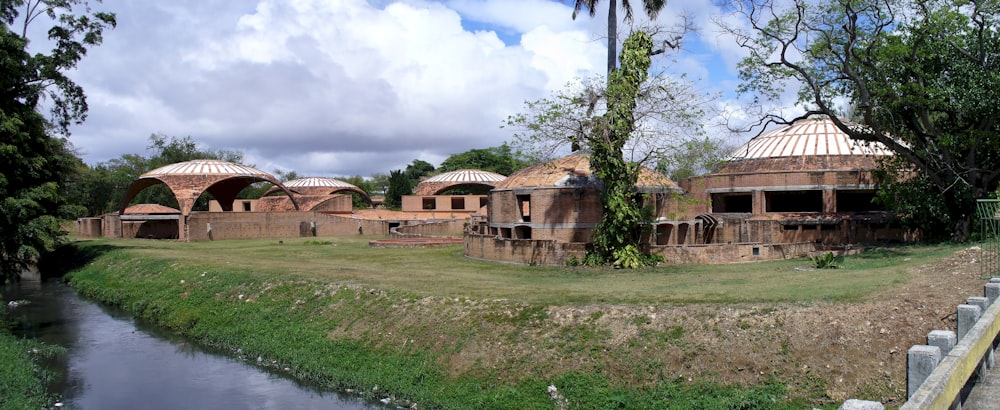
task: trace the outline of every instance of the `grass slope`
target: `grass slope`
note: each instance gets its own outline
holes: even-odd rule
[[[426,408],[707,408],[802,408],[803,402],[822,403],[822,398],[787,394],[781,374],[770,376],[765,382],[747,386],[723,386],[707,378],[692,381],[677,373],[669,355],[692,356],[704,354],[702,346],[685,339],[688,324],[653,324],[655,316],[642,313],[647,305],[690,303],[708,304],[845,302],[858,300],[907,279],[906,268],[951,251],[949,247],[892,250],[848,260],[834,273],[805,273],[795,268],[810,265],[805,260],[741,265],[666,267],[627,271],[499,265],[462,259],[460,247],[409,249],[367,248],[365,238],[333,238],[332,242],[291,239],[186,243],[159,241],[90,241],[77,243],[88,262],[68,275],[71,285],[86,295],[124,308],[137,316],[242,357],[331,388],[357,390],[373,398],[391,397]],[[586,315],[566,316],[586,305]],[[615,316],[615,311],[626,311],[625,320]]]

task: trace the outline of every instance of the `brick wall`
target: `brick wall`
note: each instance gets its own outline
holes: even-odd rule
[[[102,236],[102,217],[92,217],[88,218],[77,218],[78,230],[78,237],[83,238],[98,238]]]
[[[369,235],[388,235],[388,221],[365,220],[313,212],[260,212],[226,213],[195,212],[188,219],[190,241],[236,239],[305,237],[312,236],[340,236],[364,234]]]
[[[582,260],[586,252],[584,243],[561,243],[545,240],[523,240],[501,239],[486,235],[468,235],[464,237],[465,256],[474,259],[530,265],[565,265],[566,261],[573,257]]]
[[[436,221],[424,223],[417,223],[396,227],[390,231],[390,236],[394,237],[431,236],[458,236],[462,235],[467,219],[461,219],[459,220]]]

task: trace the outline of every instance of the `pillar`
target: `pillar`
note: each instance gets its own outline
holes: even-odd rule
[[[942,356],[940,350],[937,346],[915,345],[908,350],[907,357],[907,398],[912,397],[922,384],[931,374],[941,360]]]

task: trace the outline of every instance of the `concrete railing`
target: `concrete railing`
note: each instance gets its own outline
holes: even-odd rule
[[[960,408],[963,390],[981,374],[994,366],[994,354],[997,338],[1000,333],[1000,303],[995,303],[1000,296],[1000,279],[993,279],[985,285],[984,297],[969,297],[966,304],[957,307],[957,332],[937,330],[931,331],[927,337],[927,345],[916,345],[909,349],[907,359],[907,402],[899,409],[904,410]]]

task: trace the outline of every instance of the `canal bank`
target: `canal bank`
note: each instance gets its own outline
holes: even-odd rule
[[[643,357],[650,349],[699,350],[699,346],[686,346],[676,328],[637,335],[634,342],[615,344],[597,322],[602,320],[601,311],[580,319],[586,323],[562,324],[563,318],[552,318],[549,307],[502,300],[473,300],[455,297],[429,297],[368,287],[358,283],[331,282],[278,270],[238,268],[153,257],[125,249],[107,248],[65,276],[68,283],[86,296],[121,308],[138,318],[233,355],[260,358],[261,363],[327,389],[352,391],[373,399],[422,408],[548,409],[568,405],[573,408],[619,407],[624,408],[802,408],[802,401],[788,401],[783,383],[777,379],[754,385],[721,385],[711,379],[676,374],[671,364]],[[636,318],[619,318],[611,311],[607,316],[641,327]]]
[[[136,320],[121,309],[104,307],[79,297],[73,290],[57,281],[38,282],[22,281],[4,288],[4,298],[9,300],[8,313],[19,346],[30,343],[35,346],[27,350],[29,357],[39,351],[52,350],[58,353],[43,361],[47,376],[48,392],[33,390],[32,406],[22,407],[2,402],[0,408],[35,408],[108,409],[129,408],[162,409],[195,408],[215,409],[227,408],[252,409],[321,408],[343,410],[362,410],[379,408],[356,397],[344,396],[284,377],[279,373],[264,371],[253,358],[236,358],[209,351],[190,341]]]

